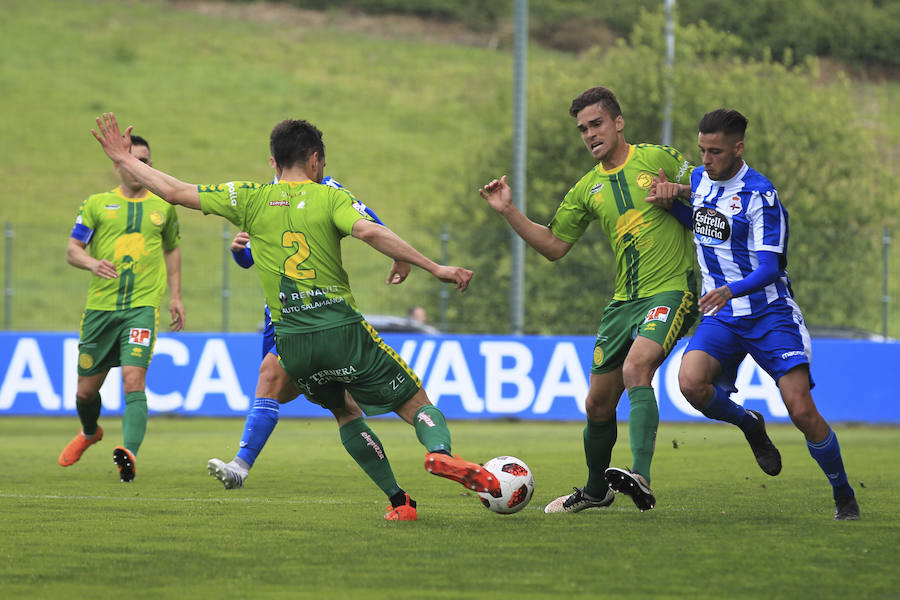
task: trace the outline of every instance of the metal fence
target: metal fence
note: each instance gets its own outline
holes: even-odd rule
[[[59,232],[58,244],[50,248],[27,241],[46,238],[44,226],[34,223],[14,223],[8,220],[4,226],[3,259],[4,271],[3,330],[73,330],[80,321],[89,279],[86,273],[67,264],[64,257],[69,231]],[[188,310],[188,328],[192,331],[254,331],[262,324],[264,300],[255,271],[239,268],[230,257],[230,243],[235,231],[229,224],[207,219],[191,224],[192,235],[182,238],[183,297]],[[453,303],[461,301],[451,288],[429,277],[414,273],[402,287],[383,285],[390,262],[385,262],[384,273],[374,273],[369,269],[351,274],[356,298],[365,314],[385,314],[405,317],[411,306],[423,306],[429,315],[429,323],[446,332],[480,332],[509,333],[510,322],[501,316],[488,323],[467,321],[466,310],[453,310]],[[830,321],[810,320],[817,300],[814,294],[801,294],[801,303],[814,335],[891,339],[900,335],[900,304],[891,300],[900,296],[900,278],[892,277],[892,265],[900,264],[900,247],[892,243],[892,232],[885,226],[880,235],[880,257],[846,258],[867,268],[866,281],[880,284],[880,294],[869,293],[866,307],[848,305],[839,318]],[[433,257],[445,263],[450,261],[448,244],[454,236],[445,225],[441,233],[440,256]],[[346,264],[358,262],[369,250],[352,247],[344,250]],[[845,282],[814,281],[817,288],[846,292],[849,284]],[[553,330],[555,334],[588,334],[596,325],[593,317],[581,331]],[[497,315],[505,315],[507,298],[498,299]],[[584,272],[574,274],[587,282],[597,274]],[[567,264],[560,267],[567,270],[591,268]],[[168,318],[164,299],[160,320]]]

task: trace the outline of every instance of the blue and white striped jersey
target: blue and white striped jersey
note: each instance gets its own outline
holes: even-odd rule
[[[704,294],[718,287],[740,281],[758,267],[757,251],[770,251],[778,254],[778,277],[774,282],[745,296],[732,298],[715,316],[724,318],[750,316],[758,313],[777,300],[793,296],[786,270],[788,238],[788,214],[779,201],[777,191],[767,178],[744,163],[736,175],[727,181],[712,181],[702,166],[695,168],[691,175],[693,227],[698,259],[702,276],[702,289]]]

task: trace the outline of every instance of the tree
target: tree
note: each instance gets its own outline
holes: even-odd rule
[[[780,63],[765,55],[760,61],[731,58],[739,40],[702,24],[677,28],[673,143],[696,165],[696,124],[705,112],[724,106],[738,109],[749,118],[745,160],[772,180],[791,216],[789,273],[809,324],[878,329],[881,294],[880,256],[877,246],[885,216],[895,225],[899,199],[889,192],[871,133],[859,123],[849,81],[841,75],[833,82],[823,82],[814,59],[792,67],[790,56]],[[662,15],[643,12],[628,42],[621,42],[608,52],[595,51],[529,74],[528,177],[528,215],[534,220],[547,223],[567,190],[593,165],[567,113],[570,100],[591,85],[606,85],[618,94],[626,121],[626,138],[631,142],[658,142],[664,93]],[[463,330],[505,332],[509,322],[509,228],[473,191],[488,181],[508,171],[510,133],[489,144],[473,163],[467,183],[465,210],[435,215],[435,222],[447,223],[458,244],[453,254],[476,271],[475,279],[453,318]],[[531,249],[526,249],[526,333],[591,333],[596,328],[600,312],[612,295],[615,265],[606,238],[593,226],[561,261],[551,264]]]

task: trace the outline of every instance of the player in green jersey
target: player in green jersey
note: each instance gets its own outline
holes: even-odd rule
[[[100,389],[111,367],[121,366],[125,400],[123,419],[123,445],[114,449],[113,456],[123,482],[131,482],[135,475],[135,459],[146,432],[148,410],[145,389],[146,370],[150,363],[158,329],[158,308],[168,282],[170,294],[171,328],[179,332],[185,325],[185,312],[181,297],[181,261],[178,220],[174,207],[149,191],[125,170],[116,168],[122,184],[112,191],[90,196],[82,205],[67,246],[67,260],[71,265],[93,272],[80,331],[76,407],[83,428],[63,450],[59,457],[60,466],[70,466],[79,460],[86,449],[103,438],[103,431],[98,422],[101,409]],[[133,135],[130,155],[141,164],[152,165],[149,145],[143,138]]]
[[[499,482],[481,466],[451,455],[450,433],[442,413],[429,400],[417,376],[392,348],[388,347],[358,311],[341,260],[340,240],[350,234],[391,258],[415,265],[464,292],[473,274],[464,268],[436,264],[383,225],[376,224],[346,190],[322,185],[326,154],[320,131],[306,121],[287,120],[277,124],[270,135],[270,150],[275,162],[278,184],[235,182],[211,186],[199,186],[186,183],[138,161],[130,152],[130,127],[122,134],[113,113],[97,118],[98,131],[91,131],[113,162],[166,201],[224,217],[251,236],[255,263],[276,330],[276,344],[283,368],[308,399],[327,408],[343,407],[347,390],[367,416],[394,411],[414,427],[418,439],[426,449],[425,468],[433,474],[452,479],[476,491],[499,493]]]
[[[692,168],[674,148],[647,144],[629,145],[624,138],[625,121],[614,93],[605,88],[594,86],[574,99],[569,111],[589,152],[599,163],[568,191],[548,227],[534,222],[515,207],[505,176],[490,182],[479,192],[526,242],[552,262],[563,257],[593,221],[597,221],[610,242],[616,258],[615,296],[603,311],[595,344],[589,389],[585,404],[587,423],[584,433],[584,448],[588,470],[587,483],[572,494],[561,496],[545,507],[547,513],[576,512],[613,503],[615,490],[629,495],[641,511],[653,508],[655,499],[650,488],[650,469],[659,419],[658,405],[651,384],[655,371],[697,317],[691,236],[669,212],[645,201],[654,176],[662,169],[672,181],[686,181]],[[629,427],[633,463],[631,469],[609,468],[611,453],[617,437],[616,406],[626,389],[630,400]]]

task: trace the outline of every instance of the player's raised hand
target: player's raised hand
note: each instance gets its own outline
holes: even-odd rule
[[[118,163],[122,161],[130,156],[132,126],[128,127],[123,135],[120,131],[119,126],[114,113],[104,113],[96,119],[98,130],[91,129],[91,133],[100,144],[102,148],[107,155],[113,162]]]
[[[512,200],[511,189],[507,182],[505,175],[498,179],[494,179],[479,190],[480,195],[484,198],[493,209],[502,213],[507,209],[512,206]]]
[[[412,265],[407,262],[394,260],[386,282],[388,284],[400,284],[408,277]]]
[[[668,182],[667,177],[661,167],[658,172],[658,176],[652,178],[650,189],[645,201],[656,205],[668,211],[678,194],[678,184]]]
[[[230,248],[232,252],[239,252],[245,248],[250,241],[250,237],[248,233],[242,231],[237,233],[233,240],[232,240]]]
[[[466,290],[473,275],[472,271],[464,268],[451,266],[438,265],[436,269],[431,273],[442,282],[454,284],[456,288],[462,292]]]
[[[110,279],[117,278],[118,274],[115,265],[110,261],[106,259],[100,260],[94,265],[90,269],[93,274],[104,279]]]
[[[170,302],[169,307],[172,320],[169,325],[173,331],[180,331],[184,329],[185,325],[185,311],[183,303],[180,299],[172,299]]]

